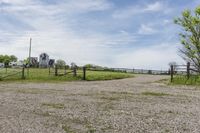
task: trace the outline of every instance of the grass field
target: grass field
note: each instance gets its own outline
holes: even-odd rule
[[[200,85],[200,77],[198,76],[193,76],[195,75],[191,76],[190,77],[188,80],[187,76],[179,75],[177,76],[175,76],[173,80],[172,84],[177,85]]]
[[[7,69],[7,72],[6,69],[1,69],[0,72],[0,79],[4,81],[31,81],[42,82],[46,81],[49,82],[68,81],[73,81],[82,80],[83,76],[83,74],[82,70],[78,70],[77,73],[77,77],[74,77],[72,73],[62,76],[54,76],[54,71],[52,70],[50,75],[49,73],[49,69],[29,69],[29,75],[27,68],[25,71],[25,79],[23,80],[21,79],[22,73],[21,74],[22,69]],[[89,81],[104,80],[121,79],[126,78],[133,77],[133,74],[130,74],[118,72],[112,72],[94,71],[87,71],[86,74],[86,80]],[[64,74],[64,70],[59,70],[58,73],[60,74]],[[7,76],[7,75],[11,75],[5,78],[1,78]],[[73,71],[71,70],[67,70],[67,72]],[[16,75],[12,75],[13,74],[17,74]]]

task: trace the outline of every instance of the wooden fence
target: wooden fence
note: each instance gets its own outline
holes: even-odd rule
[[[169,72],[169,70],[159,70],[145,69],[137,69],[133,68],[135,69],[125,68],[107,68],[103,69],[105,68],[98,69],[94,68],[90,68],[89,70],[96,71],[103,71],[118,72],[130,73],[137,74],[144,74],[159,75],[167,75],[171,74]]]
[[[25,79],[26,78],[25,75],[25,68],[23,67],[19,68],[1,68],[0,71],[0,80],[1,80],[11,77],[18,76],[19,75],[21,79]]]
[[[198,69],[197,71],[194,65],[191,65],[188,61],[187,65],[171,65],[170,68],[171,82],[173,82],[174,76],[175,75],[186,75],[187,79],[188,80],[191,76],[192,75],[198,75],[199,73]]]
[[[141,69],[137,69],[119,68],[91,68],[81,67],[67,68],[67,66],[66,66],[62,68],[57,67],[59,66],[54,66],[56,67],[48,68],[49,69],[47,73],[48,74],[54,76],[71,76],[75,77],[79,76],[80,77],[84,80],[86,80],[87,71],[97,71],[114,72],[132,73],[135,74],[144,74],[161,75],[169,75],[170,73],[169,71],[163,70],[153,70]],[[17,69],[18,71],[13,71],[13,72],[8,74],[8,72],[6,75],[2,76],[0,71],[0,79],[4,79],[8,77],[11,77],[15,75],[21,75],[20,77],[21,79],[25,79],[25,78],[30,76],[28,70],[29,68],[22,67]],[[172,75],[172,81],[173,79],[174,71],[173,71],[172,72],[171,77]],[[27,74],[26,76],[25,70],[27,70]],[[7,68],[4,68],[5,71],[7,71]],[[10,68],[8,69],[12,69],[14,70],[14,68]],[[172,69],[174,70],[173,67],[175,66],[172,66]],[[0,70],[1,72],[1,68]],[[33,73],[32,74],[33,76]]]
[[[78,73],[80,74],[80,72],[83,76],[82,75],[83,78],[81,79],[86,80],[86,69],[87,71],[86,67],[79,67],[81,68],[76,67],[69,69],[65,66],[64,68],[60,68],[56,66],[53,68],[49,68],[49,75],[52,74],[55,76],[65,76],[70,74],[75,77],[77,77]],[[78,70],[82,70],[83,71],[78,71]]]

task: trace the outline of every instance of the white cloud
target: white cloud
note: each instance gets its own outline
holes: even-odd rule
[[[108,0],[94,0],[96,1],[90,0],[79,0],[73,1],[75,0],[69,0],[65,2],[59,2],[56,4],[44,4],[39,0],[14,0],[16,1],[8,0],[1,0],[0,3],[5,3],[10,5],[3,7],[1,7],[1,11],[6,12],[14,13],[18,13],[20,12],[23,14],[25,14],[27,10],[29,14],[31,12],[35,14],[37,13],[41,15],[53,15],[64,12],[65,13],[69,15],[71,14],[69,13],[85,13],[91,11],[101,11],[106,10],[112,8],[112,4],[108,2],[106,1]]]
[[[88,63],[101,64],[109,65],[111,59],[114,55],[114,50],[115,48],[135,41],[135,38],[127,33],[119,33],[112,35],[98,33],[98,31],[90,33],[84,34],[77,34],[77,31],[71,27],[71,22],[79,15],[83,13],[94,11],[101,11],[106,10],[113,7],[105,0],[84,0],[84,2],[80,2],[81,0],[78,1],[69,1],[70,3],[60,3],[57,5],[43,5],[35,1],[31,4],[25,7],[20,5],[25,4],[24,1],[13,3],[12,2],[12,6],[4,7],[4,13],[7,13],[9,15],[14,15],[18,19],[29,25],[33,30],[24,31],[19,33],[14,33],[3,31],[1,31],[5,37],[10,37],[11,39],[7,42],[1,45],[0,54],[14,54],[18,56],[22,59],[28,56],[29,37],[33,37],[32,54],[34,56],[38,56],[41,52],[46,52],[50,54],[51,58],[60,58],[65,59],[69,63],[73,61],[80,65]],[[56,16],[62,14],[61,17]],[[6,24],[5,26],[7,27],[10,25]],[[6,1],[9,3],[10,1]]]
[[[146,35],[153,34],[157,32],[155,29],[148,25],[142,24],[138,32],[139,34]]]
[[[15,4],[23,4],[27,3],[27,5],[30,1],[31,3],[31,0],[0,0],[0,3]]]
[[[136,5],[128,7],[125,9],[118,10],[114,12],[113,17],[114,18],[122,19],[127,18],[128,18],[137,14],[141,14],[145,13],[156,12],[163,11],[167,10],[168,7],[166,7],[162,4],[164,3],[158,2],[154,2],[156,3],[152,3],[145,5]]]
[[[163,10],[164,6],[162,3],[157,1],[158,2],[156,2],[152,4],[147,5],[147,7],[142,10],[146,11],[150,11],[155,12]]]
[[[134,68],[141,69],[150,69],[167,70],[168,68],[168,63],[172,61],[177,61],[175,62],[181,63],[183,62],[177,53],[178,44],[174,45],[175,44],[161,44],[153,46],[150,47],[142,48],[135,50],[133,49],[126,53],[122,53],[118,56],[116,57],[115,61],[115,65],[121,67],[128,67],[133,66]]]
[[[163,21],[163,25],[167,25],[172,23],[174,21],[166,19],[164,20]]]
[[[32,55],[37,56],[43,52],[47,52],[51,58],[61,58],[67,61],[67,63],[74,62],[80,65],[88,63],[96,64],[114,67],[130,67],[134,66],[137,67],[160,68],[158,64],[162,64],[163,67],[169,61],[178,59],[175,53],[175,50],[168,46],[164,47],[153,47],[130,51],[121,51],[124,47],[127,48],[129,44],[136,45],[135,42],[137,39],[136,35],[132,34],[125,30],[119,28],[117,33],[102,33],[95,29],[93,31],[80,33],[75,27],[79,27],[82,22],[81,17],[83,15],[95,11],[103,11],[112,9],[113,5],[107,0],[70,0],[56,4],[48,4],[50,5],[43,4],[38,0],[0,0],[0,4],[2,2],[9,4],[8,6],[1,7],[0,12],[15,19],[19,22],[15,23],[1,21],[0,25],[1,29],[0,31],[1,35],[0,39],[5,39],[0,45],[0,54],[15,54],[22,59],[28,56],[29,37],[33,37],[33,42]],[[137,7],[135,9],[131,8],[127,10],[122,11],[120,15],[127,17],[136,13],[143,13],[138,9],[142,8],[143,12],[154,12],[160,10],[158,2],[153,4],[143,7],[145,8]],[[141,28],[139,32],[147,34],[155,33],[155,31],[151,25],[141,25]],[[28,25],[27,29],[15,30],[20,27],[20,22],[24,24]],[[167,53],[171,53],[168,59],[167,57]],[[167,50],[166,53],[163,49]],[[79,22],[73,22],[77,20]],[[106,24],[108,22],[104,20]],[[12,29],[8,30],[5,29]]]

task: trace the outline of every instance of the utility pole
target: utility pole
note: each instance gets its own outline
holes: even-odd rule
[[[32,45],[31,47],[32,43],[32,38],[30,38],[30,41],[29,52],[28,65],[28,74],[29,76],[29,71],[31,60],[31,49]]]

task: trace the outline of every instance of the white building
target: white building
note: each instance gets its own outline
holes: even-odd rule
[[[15,62],[11,62],[10,61],[9,66],[14,67],[23,67],[24,63],[23,61],[19,61]]]
[[[0,63],[0,68],[4,68],[5,64],[4,66],[4,63]]]
[[[41,53],[43,54],[40,54],[39,61],[39,67],[41,68],[45,68],[49,67],[49,55],[45,53]]]
[[[30,60],[30,67],[37,67],[38,65],[38,57],[31,57]]]
[[[17,66],[21,66],[20,67],[24,66],[24,61],[18,61],[16,62]]]
[[[12,66],[17,66],[17,62],[11,62],[10,61],[9,66],[14,67]]]

